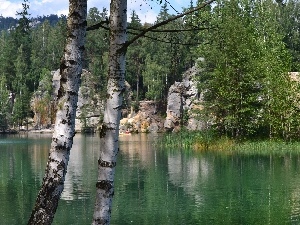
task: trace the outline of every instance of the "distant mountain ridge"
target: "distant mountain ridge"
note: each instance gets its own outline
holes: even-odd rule
[[[15,27],[18,22],[18,19],[16,19],[12,17],[6,17],[0,16],[0,31],[5,30],[7,30],[11,28],[11,27]]]
[[[31,18],[32,24],[33,27],[40,23],[42,23],[47,20],[48,20],[51,26],[52,26],[56,25],[59,20],[62,19],[66,19],[66,16],[62,15],[60,16],[52,14],[50,15],[45,16],[40,16],[33,18]],[[0,16],[0,32],[3,30],[8,30],[14,27],[18,24],[18,19],[11,17],[6,17]]]

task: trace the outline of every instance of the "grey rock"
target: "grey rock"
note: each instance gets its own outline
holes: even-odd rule
[[[87,70],[83,70],[81,78],[81,84],[79,89],[75,123],[75,130],[80,132],[83,125],[83,120],[87,126],[93,127],[97,127],[101,113],[103,112],[103,104],[98,93],[95,93],[94,85],[91,79],[90,80],[91,74]],[[53,104],[53,109],[55,109],[57,103],[56,103],[59,87],[60,89],[60,70],[56,70],[51,72],[52,80],[52,89],[51,104]],[[43,94],[44,93],[43,86],[45,86],[41,80],[38,89],[33,96],[31,107],[35,115],[35,119],[34,123],[38,124],[40,123],[39,118],[39,113],[36,108],[34,104],[38,98],[39,100],[45,97]],[[47,126],[51,125],[50,118],[47,125]]]
[[[200,124],[204,123],[198,119],[196,119],[194,114],[192,113],[192,109],[195,102],[201,103],[199,97],[202,95],[198,92],[197,83],[195,79],[199,71],[196,66],[194,66],[185,72],[182,77],[183,77],[182,82],[175,82],[169,89],[167,103],[167,116],[165,120],[164,125],[165,130],[170,131],[180,130],[181,119],[182,120],[185,113],[189,116],[186,122],[187,129],[192,130],[200,130],[204,127]]]
[[[159,127],[157,123],[151,123],[148,129],[149,131],[149,132],[153,133],[157,133],[159,131]]]

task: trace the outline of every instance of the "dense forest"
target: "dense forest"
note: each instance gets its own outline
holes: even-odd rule
[[[220,0],[204,10],[191,14],[168,24],[145,35],[128,48],[126,60],[126,79],[134,92],[134,100],[157,100],[166,99],[169,87],[176,81],[180,81],[182,72],[196,64],[201,70],[199,77],[199,88],[203,94],[205,109],[196,113],[204,119],[208,120],[219,133],[235,137],[247,137],[260,136],[289,139],[299,137],[300,114],[297,77],[292,80],[290,71],[299,71],[300,50],[299,25],[300,13],[300,2],[293,0],[285,2],[265,0]],[[35,18],[30,18],[30,6],[25,1],[22,12],[18,13],[19,19],[0,17],[1,32],[0,39],[0,127],[4,130],[10,127],[26,124],[27,118],[32,117],[30,102],[32,96],[41,82],[48,83],[49,94],[51,89],[51,71],[59,69],[66,35],[66,18],[54,15]],[[102,22],[100,29],[92,29],[87,32],[84,67],[91,72],[92,79],[97,88],[93,91],[105,96],[108,56],[108,36],[109,28]],[[99,24],[101,21],[106,21],[109,15],[107,9],[91,8],[88,13],[88,27]],[[152,24],[142,24],[137,14],[133,11],[128,22],[128,32],[129,38]],[[161,5],[156,24],[172,16],[168,11],[168,3]],[[51,95],[40,103],[42,109],[51,104]],[[185,11],[194,6],[191,2]]]

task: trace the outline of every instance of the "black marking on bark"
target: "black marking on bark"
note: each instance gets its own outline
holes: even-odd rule
[[[63,144],[65,145],[59,145],[55,146],[55,151],[56,151],[60,152],[65,151],[69,152],[70,151],[70,147],[66,147],[66,143]],[[60,161],[54,160],[52,161],[60,163]]]
[[[65,170],[65,165],[64,161],[62,161],[58,164],[57,169],[60,170]]]
[[[80,46],[79,45],[79,50],[84,51],[85,49],[84,45]]]
[[[70,14],[70,18],[71,17],[75,20],[79,19],[77,18],[82,18],[80,14],[81,13],[76,12],[78,11],[74,11]],[[73,23],[73,25],[74,25],[74,24]]]
[[[64,94],[64,89],[62,85],[60,85],[60,87],[58,91],[57,99],[60,99]]]
[[[77,61],[73,60],[68,60],[68,62],[72,65],[77,65],[79,63]]]
[[[120,105],[114,108],[113,109],[117,110],[121,110],[123,108],[122,105]]]
[[[68,91],[68,92],[70,96],[74,96],[78,95],[77,92],[73,91]]]
[[[64,118],[61,122],[62,124],[66,124],[67,122]]]
[[[66,107],[66,116],[68,120],[71,120],[71,116],[69,111],[71,110],[69,110],[70,108],[68,104]],[[67,95],[69,96],[71,95]],[[69,97],[69,98],[70,98],[71,97]]]
[[[102,180],[100,182],[99,180],[96,184],[96,187],[105,191],[106,192],[110,192],[112,190],[113,186],[113,182],[108,180]],[[110,194],[113,195],[113,192]]]
[[[98,165],[102,167],[107,167],[112,168],[116,166],[116,162],[112,162],[104,161],[101,159],[98,160]]]
[[[66,65],[66,61],[62,59],[61,61],[60,68],[60,74],[62,75],[64,70],[69,67]]]
[[[97,218],[99,219],[94,219],[94,224],[101,224],[99,225],[104,224],[108,224],[109,221],[102,218]]]
[[[55,162],[59,163],[61,162],[52,158],[51,157],[49,161],[51,162]]]
[[[79,26],[86,27],[87,27],[87,21],[86,20],[81,23],[79,23]]]
[[[99,131],[100,138],[101,138],[105,137],[106,133],[106,132],[108,128],[105,124],[102,124],[100,127],[100,133]]]
[[[61,183],[57,181],[61,180],[61,177],[59,173],[58,175],[58,171],[60,170],[53,170],[54,175],[54,179],[55,183]]]
[[[60,76],[61,74],[60,82],[60,86],[58,92],[57,99],[59,99],[64,95],[65,91],[63,85],[63,84],[67,82],[67,79],[64,72],[65,69],[69,67],[66,65],[66,61],[64,60],[62,60],[60,66]]]

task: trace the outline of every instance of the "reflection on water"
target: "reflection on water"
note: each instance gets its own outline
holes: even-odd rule
[[[157,137],[157,135],[152,134],[146,135],[148,134],[141,134],[139,135],[122,135],[119,137],[120,145],[120,149],[123,154],[127,155],[130,163],[131,163],[136,160],[140,160],[143,166],[151,166],[155,160],[155,150],[152,145]]]
[[[245,156],[208,153],[195,154],[173,149],[158,150],[153,144],[158,136],[142,134],[140,135],[125,135],[120,137],[120,151],[116,168],[115,189],[112,216],[112,224],[247,224],[300,224],[300,156]],[[42,180],[50,146],[51,135],[44,135],[14,136],[0,136],[0,224],[26,224],[35,201]],[[53,224],[90,224],[92,219],[97,173],[97,163],[100,143],[98,136],[85,136],[77,134],[74,139],[74,144],[71,152],[65,186]]]

